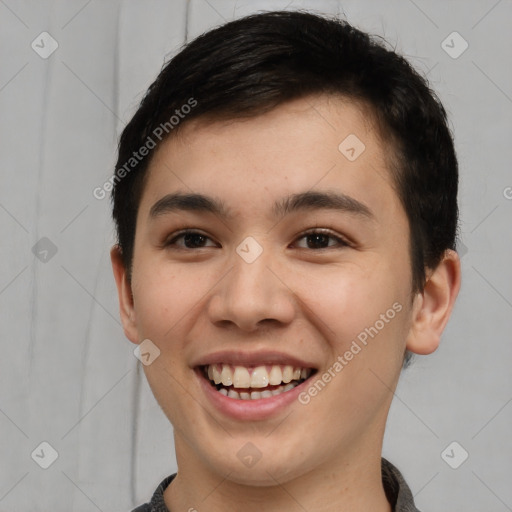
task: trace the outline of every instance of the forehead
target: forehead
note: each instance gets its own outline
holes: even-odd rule
[[[287,102],[262,115],[243,119],[221,120],[199,118],[185,123],[177,135],[164,141],[156,151],[150,164],[140,209],[148,214],[151,207],[163,194],[176,190],[214,195],[225,199],[226,206],[238,214],[246,210],[254,211],[266,205],[275,204],[283,194],[291,194],[320,189],[337,190],[357,199],[375,204],[383,201],[389,193],[394,194],[387,162],[386,147],[367,108],[346,99],[330,96],[313,96]]]

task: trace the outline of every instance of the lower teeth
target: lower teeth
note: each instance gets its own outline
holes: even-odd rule
[[[290,390],[297,386],[300,382],[295,381],[279,387],[273,390],[269,390],[246,392],[238,392],[232,389],[227,389],[221,386],[218,390],[218,392],[230,398],[236,399],[247,400],[255,400],[263,398],[268,398],[282,393]]]

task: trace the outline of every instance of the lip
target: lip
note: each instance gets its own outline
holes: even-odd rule
[[[245,352],[243,351],[219,351],[200,358],[192,364],[192,368],[214,364],[218,364],[223,363],[235,366],[237,365],[250,367],[264,365],[290,365],[296,367],[316,369],[317,367],[311,363],[278,351]]]
[[[298,402],[298,396],[309,384],[309,378],[292,389],[275,396],[253,400],[246,400],[230,398],[218,392],[204,376],[200,367],[196,367],[194,371],[201,387],[209,402],[222,414],[237,420],[246,421],[253,421],[264,420],[277,415],[294,402]]]

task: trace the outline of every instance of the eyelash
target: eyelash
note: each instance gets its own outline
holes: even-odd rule
[[[317,235],[322,235],[335,240],[338,245],[336,246],[332,246],[322,247],[318,249],[302,248],[300,249],[308,249],[316,251],[320,251],[328,249],[347,247],[349,247],[353,245],[345,239],[337,235],[334,235],[331,231],[324,229],[313,229],[302,233],[296,240],[297,241],[308,236]],[[190,229],[186,229],[179,232],[167,241],[164,242],[164,247],[170,247],[174,245],[176,241],[188,235],[197,235],[205,238],[211,240],[208,236],[198,231]],[[194,250],[208,248],[206,247],[201,247],[195,248],[183,247],[177,246],[181,250]]]

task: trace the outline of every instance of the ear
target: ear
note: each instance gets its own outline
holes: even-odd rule
[[[411,352],[423,355],[432,353],[438,348],[441,336],[450,316],[460,288],[461,275],[459,254],[452,250],[447,250],[438,266],[429,275],[423,291],[417,294],[414,300],[413,307],[412,325],[408,336],[406,346]]]
[[[135,315],[133,299],[131,287],[123,261],[121,251],[118,245],[115,245],[110,252],[113,271],[117,287],[120,311],[120,315],[125,335],[131,341],[137,345],[139,342],[135,319]]]

